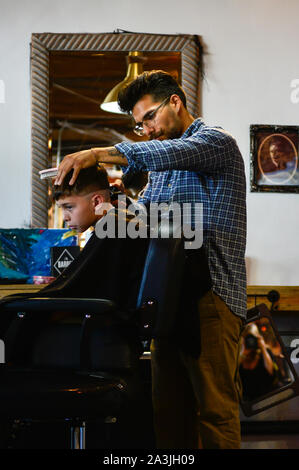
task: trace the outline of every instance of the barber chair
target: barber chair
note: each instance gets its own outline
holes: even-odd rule
[[[119,311],[112,300],[97,298],[75,298],[56,296],[54,289],[33,295],[18,294],[2,298],[0,304],[0,337],[5,343],[5,363],[0,364],[0,419],[9,422],[39,422],[46,423],[61,422],[69,424],[71,449],[90,448],[85,440],[85,428],[89,421],[96,420],[102,428],[100,448],[138,448],[136,436],[147,435],[147,442],[139,443],[140,447],[155,448],[152,427],[150,378],[146,374],[145,365],[150,366],[150,361],[144,360],[152,337],[171,331],[179,298],[184,263],[183,244],[180,238],[153,238],[149,243],[140,284],[136,308],[132,311]],[[136,432],[130,433],[134,426],[139,427]],[[29,448],[35,448],[33,442]]]

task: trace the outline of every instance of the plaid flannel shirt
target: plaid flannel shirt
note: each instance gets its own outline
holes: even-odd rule
[[[213,291],[223,299],[232,312],[245,319],[247,307],[245,255],[246,241],[246,184],[243,160],[235,139],[220,127],[209,127],[200,119],[196,119],[180,138],[161,141],[156,140],[134,143],[123,142],[114,146],[128,159],[128,166],[123,171],[149,171],[149,181],[138,201],[145,204],[153,202],[203,203],[203,243],[208,259]]]

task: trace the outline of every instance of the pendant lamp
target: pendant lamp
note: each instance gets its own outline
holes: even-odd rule
[[[117,101],[120,90],[126,86],[135,79],[138,75],[142,73],[143,71],[142,53],[137,51],[133,51],[129,53],[127,60],[128,64],[127,73],[124,79],[119,83],[108,93],[103,102],[100,106],[102,110],[113,113],[122,114],[127,114],[122,112],[119,108]]]

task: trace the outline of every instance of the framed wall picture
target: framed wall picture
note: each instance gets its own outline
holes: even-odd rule
[[[251,166],[251,192],[276,192],[299,193],[299,166],[298,157],[299,135],[299,126],[260,125],[250,125],[250,144]]]

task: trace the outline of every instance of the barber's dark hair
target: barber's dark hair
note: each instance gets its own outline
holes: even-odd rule
[[[184,92],[173,76],[171,74],[161,70],[145,71],[137,77],[134,81],[121,90],[118,96],[118,104],[121,110],[129,114],[132,110],[137,102],[145,95],[150,94],[156,101],[165,99],[173,94],[177,94],[180,98],[185,108],[186,108],[186,97]]]
[[[53,197],[56,201],[62,197],[66,196],[75,195],[84,195],[94,191],[101,190],[105,190],[110,188],[107,171],[103,167],[96,165],[80,170],[75,182],[73,185],[69,185],[73,173],[73,169],[66,175],[61,185],[54,185]]]

